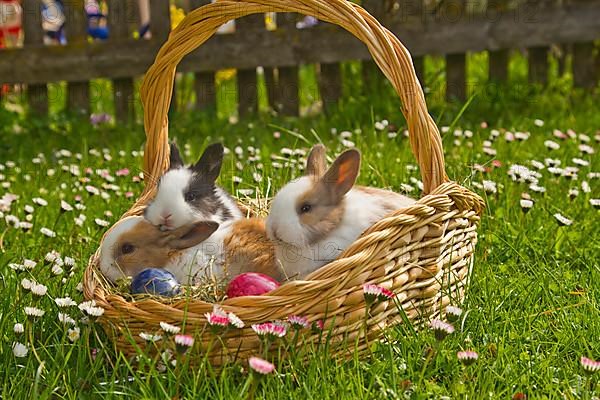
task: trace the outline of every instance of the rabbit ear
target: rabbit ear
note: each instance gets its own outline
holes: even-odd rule
[[[218,229],[219,225],[217,222],[211,221],[200,221],[177,229],[170,234],[169,246],[178,249],[184,249],[198,245],[208,238]]]
[[[218,142],[207,147],[197,163],[192,166],[192,170],[203,177],[207,183],[214,183],[218,177],[220,173],[224,152],[223,146]]]
[[[319,178],[324,175],[327,169],[326,152],[325,146],[321,144],[316,144],[311,150],[308,156],[306,166],[306,175],[315,177]]]
[[[323,185],[324,188],[332,198],[337,201],[340,201],[347,192],[351,189],[355,182],[359,172],[360,166],[360,151],[352,149],[341,154],[321,179],[320,181]]]
[[[173,141],[170,145],[170,160],[169,169],[175,169],[180,168],[184,166],[184,164],[179,151],[175,143]]]

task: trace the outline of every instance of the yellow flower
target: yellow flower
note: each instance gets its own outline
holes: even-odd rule
[[[223,81],[227,81],[235,77],[236,75],[236,70],[234,69],[225,69],[227,70],[222,70],[217,72],[216,75],[216,83],[219,84],[223,82]]]
[[[185,13],[183,9],[177,7],[173,4],[171,4],[170,7],[171,25],[171,29],[175,29],[178,25],[185,17]]]

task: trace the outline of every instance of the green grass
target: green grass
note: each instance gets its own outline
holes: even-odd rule
[[[360,398],[423,399],[434,398],[505,399],[520,391],[530,398],[589,398],[600,393],[597,376],[588,380],[578,363],[581,355],[600,359],[599,268],[600,253],[599,212],[588,201],[600,197],[599,179],[587,179],[587,173],[600,171],[600,157],[580,153],[577,140],[561,141],[552,137],[553,129],[587,134],[596,152],[600,149],[594,136],[600,127],[600,97],[570,89],[570,77],[555,77],[546,89],[526,85],[524,60],[514,57],[510,86],[485,85],[485,55],[470,56],[469,75],[474,100],[461,114],[462,104],[448,104],[442,100],[442,63],[434,58],[427,61],[430,111],[441,127],[456,123],[443,137],[449,176],[483,195],[488,205],[480,228],[474,272],[457,330],[438,346],[429,330],[416,333],[407,324],[386,331],[389,343],[379,345],[369,359],[334,362],[322,351],[314,351],[308,364],[279,360],[276,374],[264,378],[256,391],[259,398]],[[0,195],[10,192],[20,196],[3,215],[12,214],[25,221],[25,204],[34,206],[31,232],[23,232],[0,222],[0,399],[42,398],[244,398],[249,391],[249,377],[234,365],[217,374],[204,364],[193,368],[171,368],[159,373],[154,363],[143,359],[137,364],[114,353],[99,326],[80,323],[81,337],[74,344],[68,340],[53,298],[68,296],[82,302],[82,294],[76,289],[90,255],[95,251],[104,229],[93,222],[96,217],[112,223],[132,204],[125,192],[141,193],[142,185],[131,180],[141,169],[141,157],[131,154],[143,148],[143,130],[139,125],[90,127],[83,121],[56,112],[47,120],[32,119],[5,109],[0,111],[0,162],[3,166]],[[222,141],[232,150],[239,145],[244,151],[243,157],[227,156],[220,183],[234,193],[239,189],[253,189],[261,195],[270,195],[299,172],[295,168],[273,169],[271,157],[283,148],[307,148],[319,139],[329,147],[331,156],[344,150],[338,133],[347,129],[365,157],[359,183],[399,189],[401,184],[420,178],[406,140],[401,134],[393,138],[373,126],[385,118],[402,133],[405,123],[388,84],[367,94],[360,93],[360,72],[354,63],[344,66],[345,76],[354,78],[338,108],[328,115],[308,119],[284,118],[262,113],[257,118],[232,124],[225,118],[234,108],[226,103],[219,107],[219,119],[208,113],[178,114],[171,121],[171,136],[190,145],[189,162],[196,158],[207,143]],[[506,172],[512,163],[530,166],[530,160],[559,159],[562,167],[572,166],[575,156],[590,161],[590,166],[580,167],[577,181],[554,176],[544,169],[539,184],[548,189],[544,195],[528,190],[527,184],[513,182]],[[74,258],[78,265],[57,278],[41,260],[51,249]],[[24,276],[47,285],[48,294],[36,299],[19,284]],[[478,351],[480,359],[470,367],[460,366],[455,353],[463,348]],[[102,185],[108,183],[95,172],[104,167],[113,177],[118,169],[130,168],[131,174],[115,178],[116,191]],[[28,258],[39,262],[31,272],[18,275],[7,265]],[[493,143],[497,156],[485,156],[481,146],[495,128],[503,134]],[[47,312],[36,322],[27,321],[23,308],[33,303]],[[86,208],[61,214],[59,206],[61,198],[73,205],[78,194]],[[536,202],[531,211],[525,215],[518,204],[522,192],[528,192]],[[504,130],[532,133],[527,141],[505,142]],[[29,346],[26,358],[14,358],[11,347],[16,340]],[[498,194],[486,194],[477,187],[484,179],[497,182]],[[503,165],[484,174],[471,169],[475,163],[487,166],[496,158]],[[570,227],[559,227],[552,214],[560,213],[574,220]],[[92,185],[110,194],[107,198],[88,195],[83,186]],[[472,130],[473,138],[461,138],[456,146],[453,129]],[[248,161],[248,145],[260,150],[260,163]],[[543,141],[556,140],[562,148],[550,152]],[[82,172],[78,177],[61,169],[77,164]],[[39,233],[43,226],[54,230],[58,235],[52,239]],[[12,333],[15,322],[25,323],[25,334]],[[79,213],[88,216],[82,227],[73,222]],[[110,101],[102,98],[98,110],[110,110]],[[581,193],[571,201],[567,193],[576,186]],[[44,208],[33,203],[35,196],[48,200]],[[75,308],[68,313],[78,321],[83,315]],[[62,148],[72,151],[70,158],[56,153]],[[591,187],[591,194],[581,190],[584,179]],[[233,175],[244,179],[238,187],[232,183]],[[111,154],[111,161],[89,150]],[[302,102],[309,102],[317,96],[311,91]],[[44,155],[39,165],[31,161],[40,153]],[[253,172],[262,175],[262,182],[253,181]],[[542,127],[535,125],[535,118],[545,121]],[[436,357],[424,361],[434,348]],[[303,72],[310,83],[313,73]]]

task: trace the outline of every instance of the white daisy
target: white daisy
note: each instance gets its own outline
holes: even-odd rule
[[[68,203],[66,201],[62,200],[61,201],[60,203],[61,211],[66,212],[74,211],[73,210],[74,208]]]
[[[64,264],[72,268],[76,266],[76,264],[75,260],[71,257],[65,257],[64,260]]]
[[[171,324],[164,322],[160,322],[160,326],[162,330],[166,333],[171,334],[178,334],[181,330],[181,328]]]
[[[44,199],[40,197],[37,197],[32,199],[32,201],[36,204],[40,206],[47,206],[48,204],[48,202]]]
[[[80,328],[76,326],[73,328],[69,328],[67,332],[67,336],[70,341],[73,342],[77,341],[80,337]]]
[[[572,225],[573,221],[571,220],[559,213],[556,213],[553,215],[558,222],[560,226],[568,226]]]
[[[27,356],[28,352],[28,350],[27,346],[19,342],[13,342],[12,347],[13,355],[18,358],[22,358]]]
[[[56,237],[56,233],[50,229],[45,227],[42,227],[39,232],[46,236],[52,238]]]
[[[64,297],[66,298],[55,298],[54,300],[57,305],[57,306],[62,308],[64,307],[77,306],[77,303],[69,297]]]
[[[142,339],[148,342],[154,342],[159,341],[163,338],[162,337],[161,335],[154,335],[143,332],[142,331],[139,335]]]
[[[107,221],[99,218],[95,218],[94,220],[97,225],[101,227],[106,227],[110,225],[111,224]]]
[[[76,325],[76,321],[66,313],[59,312],[58,315],[58,319],[62,324],[67,325],[71,325],[75,326]]]
[[[59,265],[55,264],[54,263],[51,269],[51,272],[55,275],[60,275],[64,272],[63,268]]]
[[[27,316],[35,318],[40,317],[42,317],[45,313],[45,311],[40,309],[36,307],[24,307],[24,311]]]
[[[13,327],[13,332],[16,334],[22,334],[24,331],[24,325],[21,323],[15,323]]]
[[[26,278],[23,278],[21,281],[21,285],[23,289],[27,290],[31,290],[32,286],[36,283]]]
[[[31,291],[34,295],[39,296],[41,297],[46,295],[48,289],[47,286],[37,283],[31,286]]]

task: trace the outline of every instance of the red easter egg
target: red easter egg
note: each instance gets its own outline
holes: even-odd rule
[[[239,297],[244,296],[261,295],[271,291],[280,286],[279,282],[271,277],[260,273],[254,273],[244,273],[237,276],[230,281],[227,287],[226,293],[229,298]]]

